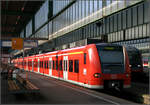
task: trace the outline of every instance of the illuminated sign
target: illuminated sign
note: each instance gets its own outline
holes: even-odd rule
[[[105,50],[114,50],[114,47],[104,47]]]
[[[12,46],[12,42],[10,41],[2,41],[1,45],[2,43],[2,47],[11,47]]]
[[[38,45],[38,41],[36,40],[25,40],[24,43],[24,48],[28,48],[37,47]]]

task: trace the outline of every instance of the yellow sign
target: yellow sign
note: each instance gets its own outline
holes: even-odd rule
[[[12,49],[20,50],[23,49],[23,39],[21,38],[12,38]]]

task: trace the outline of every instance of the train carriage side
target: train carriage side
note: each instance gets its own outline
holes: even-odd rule
[[[43,62],[43,69],[44,75],[47,75],[48,77],[49,73],[49,55],[48,57],[45,53],[43,59],[44,59]]]
[[[42,74],[43,74],[43,54],[40,54],[38,58],[39,60],[39,73]]]
[[[83,67],[85,66],[83,62],[84,57],[83,59],[85,47],[78,47],[80,48],[75,48],[65,51],[67,52],[62,52],[67,54],[63,56],[63,75],[64,79],[65,79],[75,84],[77,84],[83,86],[85,83],[86,82],[85,75],[83,75]]]

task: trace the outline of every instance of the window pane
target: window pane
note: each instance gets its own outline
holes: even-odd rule
[[[131,13],[131,9],[130,7],[127,11],[127,27],[131,27],[131,22],[132,24],[131,18],[132,14]]]
[[[132,8],[132,12],[133,16],[132,15],[133,25],[134,26],[138,25],[137,24],[137,6],[136,6]]]
[[[79,60],[75,60],[74,63],[74,67],[75,73],[78,73],[79,71]]]
[[[143,24],[143,4],[141,5],[139,5],[138,8],[138,24]]]
[[[123,24],[121,25],[123,25],[123,29],[127,28],[126,27],[126,11],[125,9],[122,13],[123,21],[122,19]]]
[[[69,72],[73,72],[73,60],[69,60]]]

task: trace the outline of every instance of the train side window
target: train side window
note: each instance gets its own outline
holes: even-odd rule
[[[48,60],[47,62],[47,70],[48,68]]]
[[[52,69],[51,64],[53,62],[49,61],[49,68]]]
[[[68,69],[68,61],[66,59],[66,72]]]
[[[62,70],[62,60],[60,60],[59,63],[59,70]]]
[[[46,61],[44,61],[44,68],[46,68]]]
[[[56,70],[58,70],[58,60],[56,60]]]
[[[45,61],[45,68],[47,68],[47,61]]]
[[[40,62],[40,69],[41,67],[41,60]]]
[[[86,64],[86,53],[84,53],[84,64]]]
[[[43,60],[42,62],[42,69],[43,67]]]
[[[69,60],[69,72],[73,72],[73,60]]]
[[[55,69],[55,61],[53,59],[53,69]]]
[[[63,71],[65,71],[65,60],[63,60]]]
[[[75,73],[79,73],[79,60],[74,60],[74,71]]]
[[[47,68],[47,61],[45,61],[45,68]]]

